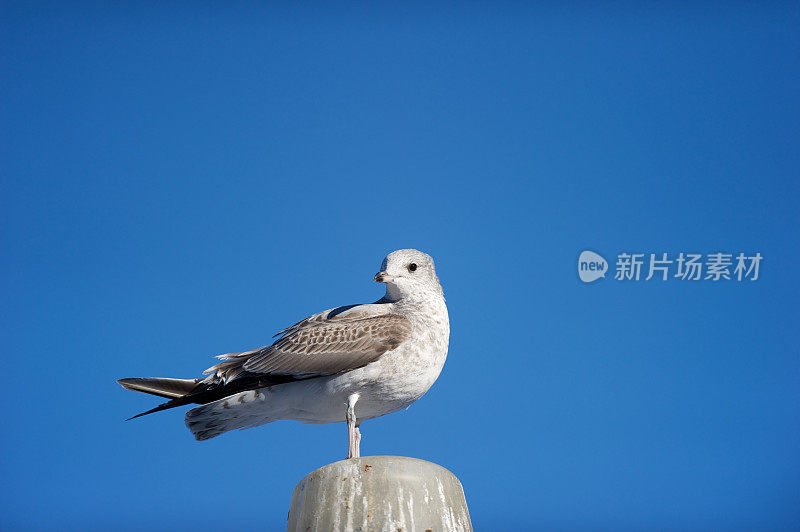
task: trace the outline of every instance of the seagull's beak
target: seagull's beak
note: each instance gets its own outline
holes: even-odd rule
[[[374,282],[387,283],[393,281],[395,278],[387,273],[386,271],[381,271],[374,276]]]

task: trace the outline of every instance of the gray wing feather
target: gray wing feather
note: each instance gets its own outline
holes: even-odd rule
[[[249,372],[303,377],[329,375],[358,368],[373,362],[386,352],[395,348],[408,338],[413,327],[405,317],[394,314],[373,316],[356,312],[343,316],[326,319],[319,315],[306,319],[291,327],[271,346],[250,353],[241,368]]]

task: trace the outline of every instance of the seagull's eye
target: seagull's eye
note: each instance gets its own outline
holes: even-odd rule
[[[409,271],[412,272],[416,271],[417,267],[417,264],[415,263],[410,263],[408,266]]]

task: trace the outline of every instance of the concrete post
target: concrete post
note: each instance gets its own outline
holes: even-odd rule
[[[287,532],[326,531],[451,532],[473,531],[462,486],[458,479],[448,470],[434,463],[412,458],[393,456],[370,456],[340,461],[325,466],[307,475],[296,487],[292,495]]]

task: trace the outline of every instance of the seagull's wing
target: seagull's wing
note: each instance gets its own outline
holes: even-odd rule
[[[412,326],[408,319],[400,315],[386,312],[386,306],[374,304],[333,309],[311,316],[284,330],[276,342],[269,346],[249,352],[228,354],[220,356],[224,361],[206,371],[214,378],[225,382],[244,376],[282,376],[299,379],[335,374],[364,366],[376,360],[386,352],[395,348],[407,339],[411,333]]]
[[[241,353],[230,353],[218,356],[223,361],[203,372],[209,376],[204,379],[185,380],[152,378],[148,379],[120,379],[120,384],[126,388],[167,397],[169,401],[135,417],[191,403],[207,404],[240,392],[286,383],[298,380],[334,374],[362,367],[376,360],[386,352],[397,347],[411,335],[412,325],[405,317],[392,313],[389,305],[379,302],[374,304],[346,306],[328,310],[305,319],[279,333],[280,337],[272,345]]]
[[[376,360],[384,353],[395,348],[408,338],[411,331],[411,324],[405,317],[394,314],[354,319],[341,319],[300,328],[282,337],[270,347],[251,358],[243,365],[243,369],[250,372],[304,377],[329,375],[362,367]]]

